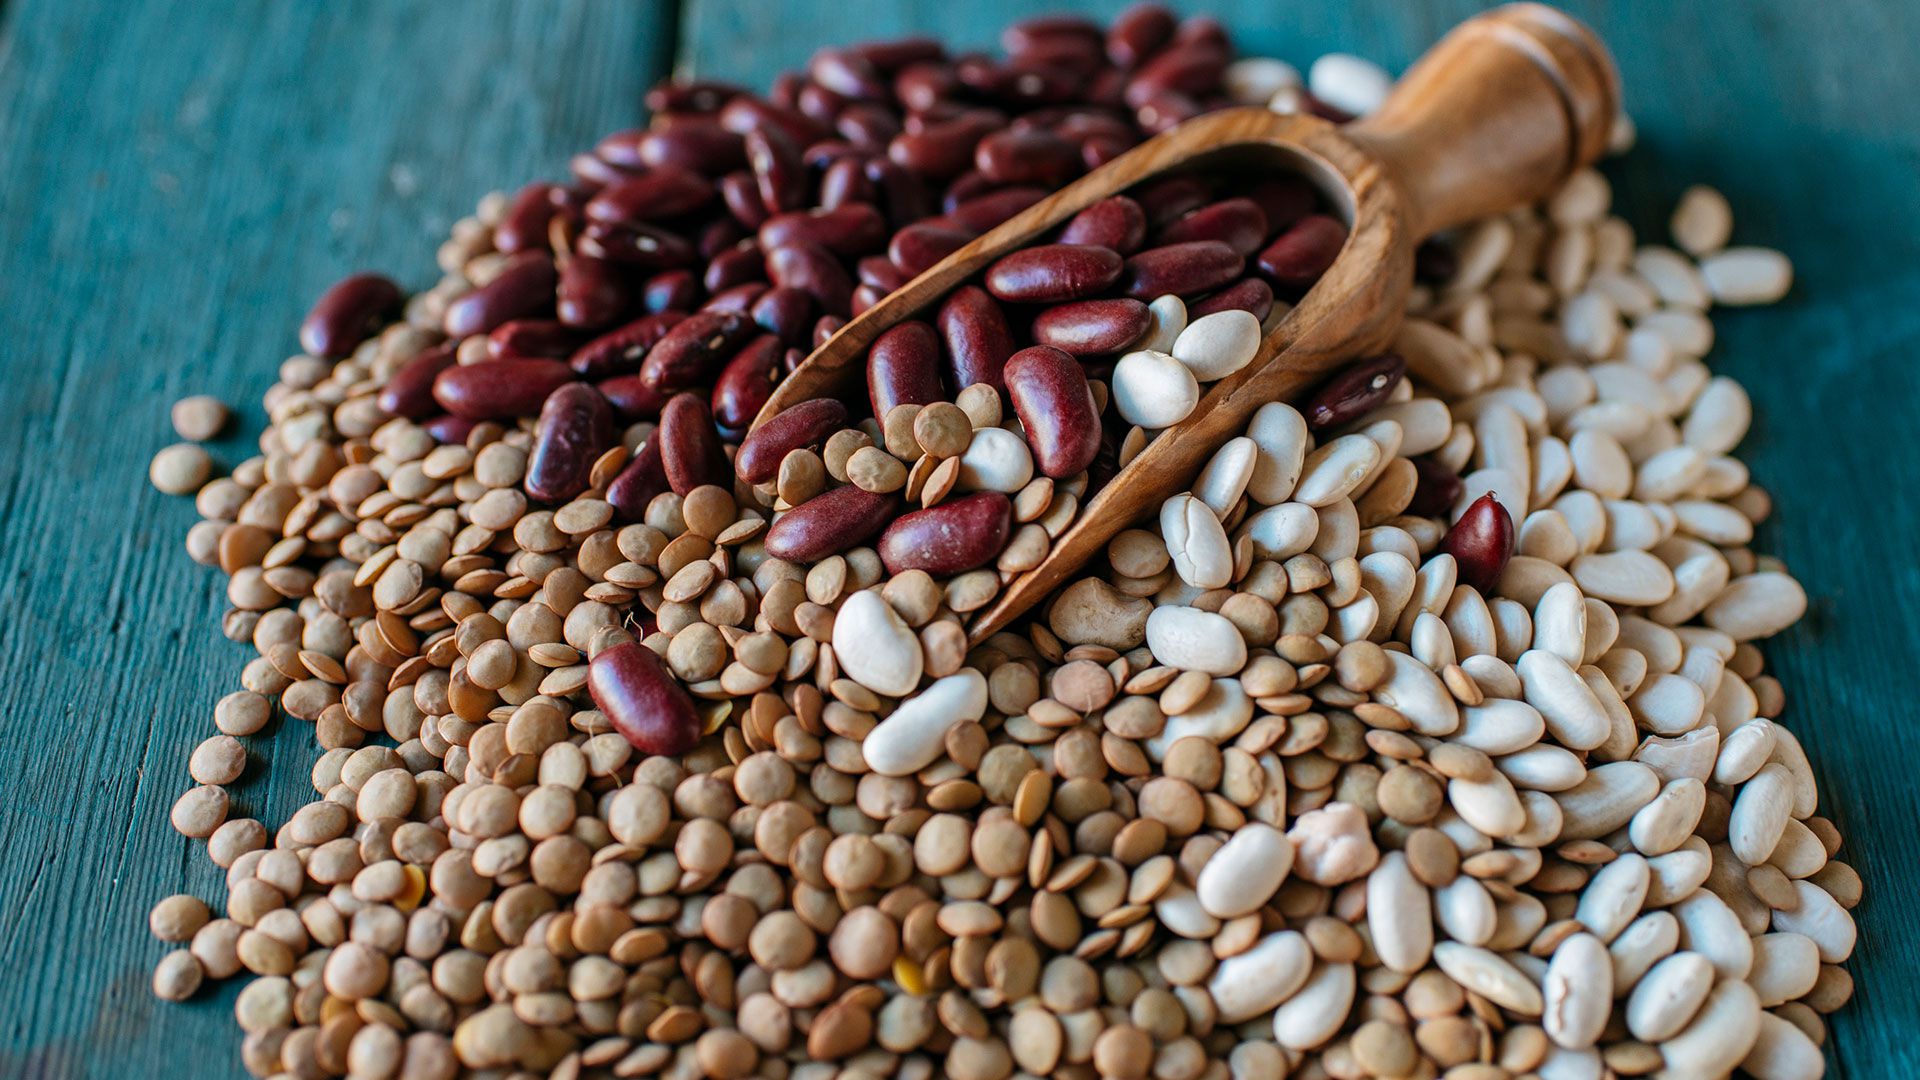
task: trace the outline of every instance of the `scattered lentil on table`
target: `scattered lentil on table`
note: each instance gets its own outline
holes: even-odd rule
[[[321,298],[268,396],[261,452],[218,480],[198,446],[167,447],[150,469],[160,491],[198,494],[189,554],[229,575],[226,636],[258,647],[194,755],[171,820],[228,871],[224,915],[185,895],[155,905],[156,995],[180,1001],[207,979],[253,974],[235,1004],[246,1068],[263,1076],[1011,1077],[1200,1078],[1822,1075],[1823,1016],[1845,1003],[1859,891],[1757,643],[1797,620],[1807,598],[1783,566],[1749,546],[1772,501],[1733,454],[1751,419],[1745,392],[1707,369],[1712,306],[1779,300],[1792,272],[1778,252],[1734,247],[1726,199],[1696,187],[1673,214],[1674,248],[1640,244],[1591,170],[1539,207],[1481,222],[1427,248],[1393,356],[1360,362],[1302,402],[1268,404],[1195,480],[1030,618],[970,649],[960,622],[1071,518],[1092,460],[1081,439],[1044,437],[1022,385],[1070,385],[1080,366],[1042,352],[998,390],[912,364],[1015,351],[977,323],[903,331],[871,361],[905,378],[875,383],[869,424],[831,401],[779,421],[802,432],[772,455],[735,445],[780,374],[847,317],[1044,192],[1187,116],[1236,101],[1341,118],[1377,106],[1391,79],[1362,58],[1236,59],[1219,25],[1142,6],[1103,28],[1069,16],[1014,25],[1001,61],[914,40],[823,50],[764,98],[714,82],[655,89],[653,128],[614,134],[572,162],[574,179],[487,198],[440,250],[441,282],[411,297],[383,276],[353,275]],[[1115,462],[1178,414],[1281,306],[1234,319],[1150,290],[1034,321],[1042,347],[1118,360],[1093,404],[1139,426],[1112,448]],[[315,729],[314,800],[279,826],[229,816],[227,791],[277,706]],[[893,491],[989,526],[965,555],[897,541]],[[1218,302],[1223,313],[1312,282],[1269,258]],[[1250,217],[1231,200],[1193,203],[1154,229],[1213,236]],[[770,554],[782,522],[811,512],[850,542]],[[183,438],[216,435],[227,415],[193,398],[174,413]],[[1026,302],[1016,264],[958,303]],[[1128,224],[1118,201],[1083,227]]]

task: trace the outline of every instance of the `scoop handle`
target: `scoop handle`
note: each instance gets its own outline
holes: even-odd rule
[[[1473,17],[1446,35],[1407,72],[1378,111],[1349,126],[1346,134],[1376,155],[1403,198],[1413,231],[1422,236],[1547,197],[1574,171],[1597,160],[1607,146],[1619,103],[1618,77],[1608,51],[1585,25],[1559,10],[1538,3],[1514,3]]]

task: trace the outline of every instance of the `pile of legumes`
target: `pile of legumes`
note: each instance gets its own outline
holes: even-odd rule
[[[1201,288],[1127,287],[1008,321],[1004,397],[937,317],[871,360],[912,360],[914,398],[879,379],[866,427],[840,402],[817,443],[762,456],[735,441],[798,354],[955,245],[1156,130],[1227,102],[1367,113],[1389,79],[1355,56],[1323,56],[1304,81],[1278,60],[1236,59],[1218,25],[1137,7],[1105,29],[1071,18],[1016,24],[999,60],[914,41],[823,51],[764,98],[714,83],[656,90],[652,127],[613,135],[573,161],[574,179],[487,198],[441,250],[442,281],[410,297],[384,277],[353,276],[323,296],[269,394],[261,453],[214,481],[202,440],[227,421],[218,401],[184,401],[151,476],[161,491],[198,494],[189,554],[229,574],[226,635],[259,648],[193,758],[172,822],[228,871],[223,916],[188,895],[155,906],[156,994],[184,1000],[206,979],[253,973],[236,1004],[245,1066],[259,1077],[1102,1078],[1437,1077],[1819,1077],[1825,1014],[1845,1003],[1859,889],[1755,642],[1793,623],[1807,601],[1784,567],[1748,546],[1771,502],[1732,453],[1750,421],[1745,393],[1707,370],[1712,306],[1777,300],[1792,272],[1777,252],[1727,247],[1732,215],[1714,191],[1689,191],[1672,221],[1676,248],[1638,245],[1598,172],[1582,172],[1545,205],[1476,224],[1432,248],[1393,356],[1362,361],[1299,403],[1267,405],[1194,482],[1037,613],[972,648],[960,623],[975,588],[996,588],[1109,448],[1115,464],[1171,414],[1161,393],[1126,401],[1126,358],[1144,355],[1183,387],[1198,378],[1174,328],[1272,304],[1259,253],[1297,230],[1249,187],[1139,214],[1159,245],[1233,226],[1235,270]],[[983,442],[1019,447],[1041,478],[1001,486],[1010,536],[965,571],[897,559],[884,519],[824,550],[781,551],[776,533],[833,483],[946,507]],[[276,710],[315,725],[314,799],[278,826],[230,816],[227,792]],[[1023,406],[1021,364],[1086,393],[1108,436],[1051,440]],[[996,273],[947,303],[1001,305]]]

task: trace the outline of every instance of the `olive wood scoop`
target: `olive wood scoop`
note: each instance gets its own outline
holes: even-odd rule
[[[1156,136],[1016,215],[939,262],[847,323],[777,386],[753,426],[804,400],[864,393],[866,351],[881,332],[927,311],[1002,255],[1029,245],[1086,207],[1171,170],[1275,167],[1304,174],[1346,219],[1350,233],[1334,264],[1296,306],[1265,334],[1254,360],[1240,371],[1211,385],[1188,418],[1158,434],[1084,505],[1038,566],[1015,577],[971,623],[970,640],[980,642],[1037,603],[1100,552],[1114,536],[1190,485],[1200,467],[1267,402],[1292,399],[1348,360],[1383,350],[1394,336],[1411,283],[1415,245],[1432,233],[1541,199],[1604,151],[1618,105],[1617,75],[1604,45],[1580,22],[1546,5],[1519,2],[1484,13],[1457,26],[1407,71],[1378,112],[1343,127],[1306,115],[1243,107],[1199,116]]]

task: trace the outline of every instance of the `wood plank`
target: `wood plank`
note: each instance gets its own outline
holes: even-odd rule
[[[194,518],[190,503],[155,494],[144,479],[146,458],[172,438],[165,410],[180,395],[214,391],[241,408],[241,423],[214,451],[226,465],[242,459],[265,422],[257,403],[312,297],[341,273],[375,266],[421,286],[434,279],[433,247],[488,188],[563,172],[566,155],[641,116],[640,98],[671,57],[673,13],[667,3],[519,0],[404,5],[370,0],[291,4],[228,0],[8,0],[0,40],[0,129],[7,132],[0,218],[0,566],[0,647],[10,659],[0,691],[0,865],[0,1026],[0,1076],[241,1077],[231,983],[182,1007],[157,1002],[146,989],[151,966],[164,951],[144,927],[149,905],[175,890],[222,898],[222,875],[166,822],[171,801],[190,784],[184,763],[251,650],[219,637],[220,577],[187,561],[180,540]],[[256,762],[235,793],[242,812],[276,823],[312,794],[304,777],[319,752],[302,724],[253,740]]]
[[[1810,616],[1766,650],[1789,695],[1786,721],[1806,745],[1823,784],[1823,812],[1835,818],[1848,838],[1845,855],[1867,878],[1859,947],[1850,965],[1861,995],[1832,1020],[1833,1077],[1920,1075],[1920,1050],[1910,1036],[1910,1018],[1920,1014],[1920,909],[1908,899],[1920,884],[1919,800],[1905,753],[1888,746],[1917,715],[1903,680],[1920,648],[1920,562],[1911,553],[1920,507],[1902,494],[1920,490],[1920,467],[1907,444],[1920,393],[1913,357],[1920,347],[1920,188],[1912,182],[1920,144],[1913,103],[1920,95],[1920,69],[1885,58],[1887,42],[1920,40],[1920,6],[1896,0],[1811,5],[1775,0],[1733,5],[1697,0],[1655,6],[1570,0],[1564,6],[1595,26],[1619,57],[1628,107],[1642,131],[1639,151],[1607,166],[1622,210],[1647,238],[1662,237],[1673,200],[1688,182],[1710,182],[1726,192],[1736,211],[1736,241],[1778,246],[1795,260],[1800,283],[1782,306],[1718,314],[1714,367],[1740,379],[1755,400],[1756,423],[1740,454],[1776,498],[1777,518],[1761,527],[1758,547],[1783,557],[1814,598]],[[779,71],[802,65],[817,45],[926,31],[963,46],[991,47],[1000,25],[1035,10],[1071,7],[1111,16],[1126,0],[1036,6],[1011,0],[958,5],[941,0],[845,0],[829,5],[770,5],[750,0],[688,0],[680,64],[701,74],[763,86]],[[1355,51],[1400,69],[1449,26],[1487,4],[1456,0],[1410,5],[1387,0],[1276,6],[1267,0],[1175,4],[1221,17],[1245,52],[1305,63],[1328,49]]]

